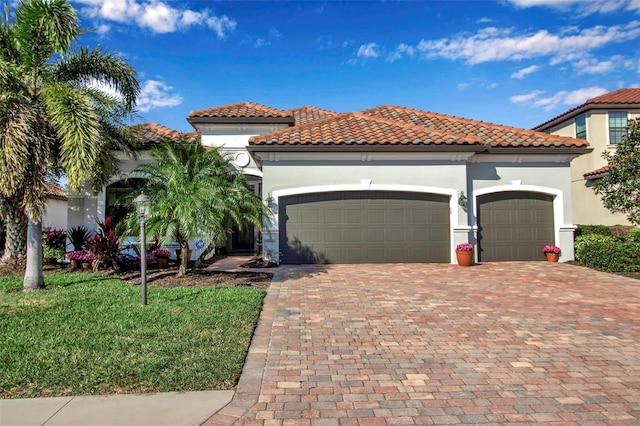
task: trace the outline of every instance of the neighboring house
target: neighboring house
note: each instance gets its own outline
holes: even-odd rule
[[[42,225],[44,229],[57,229],[66,230],[68,223],[67,219],[68,213],[68,202],[66,190],[55,184],[48,183],[46,186],[46,199],[45,210],[42,217]]]
[[[227,246],[230,252],[263,252],[266,257],[284,263],[436,262],[455,263],[455,245],[471,241],[478,261],[543,260],[542,247],[550,243],[562,248],[561,261],[573,260],[573,230],[571,201],[570,160],[591,151],[585,140],[554,135],[395,106],[383,106],[355,113],[342,114],[313,107],[283,110],[247,102],[190,112],[188,119],[201,136],[202,145],[220,147],[274,213],[266,219],[262,236],[257,232],[233,233]],[[90,224],[103,216],[113,206],[114,193],[134,190],[130,185],[124,189],[119,177],[114,177],[113,182],[97,195],[89,191],[70,197],[70,222]],[[174,139],[181,134],[157,125],[147,125]],[[124,173],[132,170],[137,162],[127,160],[121,167]],[[138,161],[145,161],[144,151]]]
[[[640,117],[640,88],[624,88],[588,100],[583,104],[533,128],[536,131],[541,131],[555,135],[574,137],[587,140],[594,151],[574,159],[571,164],[573,222],[577,224],[629,225],[626,215],[619,213],[612,213],[605,208],[600,197],[592,189],[594,181],[606,175],[608,168],[607,163],[601,154],[606,151],[612,152],[626,132],[627,120]]]

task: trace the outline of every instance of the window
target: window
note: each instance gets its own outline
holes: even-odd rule
[[[614,112],[609,112],[609,144],[618,144],[627,131],[627,111],[616,111]]]
[[[115,228],[120,221],[132,210],[131,204],[127,202],[127,197],[132,193],[141,189],[144,185],[144,180],[139,178],[133,178],[126,181],[117,181],[106,187],[106,212],[105,217],[112,217],[112,227]]]
[[[575,119],[575,137],[578,138],[587,140],[586,116],[585,115],[581,115]]]

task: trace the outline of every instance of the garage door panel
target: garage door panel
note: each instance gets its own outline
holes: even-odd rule
[[[478,204],[479,241],[480,251],[479,257],[481,261],[538,260],[543,260],[541,249],[545,244],[554,244],[553,199],[550,195],[527,192],[504,192],[502,193],[490,194],[479,197]]]
[[[450,251],[449,204],[447,196],[428,194],[376,191],[309,194],[280,198],[280,244],[283,263],[304,263],[325,262],[340,263],[383,262],[450,262]],[[306,220],[299,220],[304,214]],[[310,232],[310,228],[314,228],[316,232]],[[307,214],[313,211],[317,214]]]

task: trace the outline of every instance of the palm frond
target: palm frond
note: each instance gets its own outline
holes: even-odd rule
[[[60,163],[65,170],[71,187],[75,189],[80,187],[91,168],[95,166],[100,152],[100,140],[99,117],[92,105],[90,97],[84,96],[82,92],[70,87],[59,84],[51,84],[43,88],[42,96],[47,114],[60,142]]]
[[[127,112],[133,111],[135,101],[140,89],[136,70],[126,63],[124,59],[113,53],[107,53],[98,48],[90,49],[80,48],[78,52],[73,53],[53,67],[53,77],[60,82],[71,83],[80,83],[88,85],[94,82],[103,83],[113,88],[122,95],[124,104]]]

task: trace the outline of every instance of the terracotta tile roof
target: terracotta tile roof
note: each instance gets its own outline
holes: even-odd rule
[[[624,88],[596,97],[590,99],[585,102],[586,105],[595,104],[640,104],[640,88]]]
[[[67,200],[67,194],[65,190],[58,185],[53,183],[45,183],[45,194],[46,198],[50,198],[63,200]]]
[[[312,145],[316,146],[325,145],[355,146],[360,145],[470,145],[482,143],[479,138],[473,136],[453,134],[452,132],[441,132],[423,127],[395,121],[360,113],[346,113],[322,120],[280,130],[263,135],[254,136],[249,139],[250,145]]]
[[[189,118],[218,117],[223,117],[228,118],[232,117],[245,118],[251,117],[258,118],[272,118],[276,117],[281,118],[292,117],[292,113],[290,112],[250,102],[243,102],[234,104],[193,111],[189,113]]]
[[[161,125],[153,123],[145,123],[142,124],[131,126],[131,129],[138,133],[142,140],[143,145],[158,144],[162,139],[167,138],[173,140],[177,140],[186,135],[179,132]]]
[[[624,88],[604,94],[600,96],[589,99],[586,102],[536,126],[532,129],[544,130],[549,124],[559,122],[569,118],[591,108],[591,107],[596,108],[599,106],[619,106],[622,108],[629,106],[640,107],[640,88]]]
[[[475,120],[395,106],[382,106],[363,111],[363,114],[376,117],[382,117],[399,122],[423,127],[448,134],[459,134],[476,139],[493,147],[587,147],[588,143],[584,140],[558,136]]]
[[[607,165],[592,171],[583,174],[584,179],[587,180],[596,179],[602,177],[607,174],[609,170],[609,166]]]
[[[339,115],[339,113],[332,111],[319,108],[311,106],[302,106],[302,107],[291,109],[286,112],[290,113],[294,118],[296,126],[312,122],[321,120]]]

